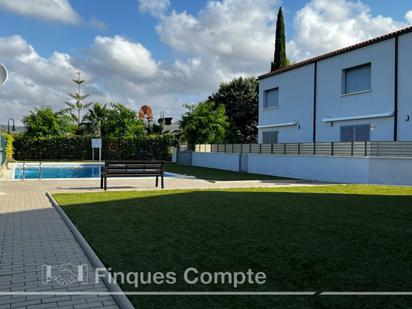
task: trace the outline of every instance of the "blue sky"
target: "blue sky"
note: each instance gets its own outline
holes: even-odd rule
[[[220,82],[242,75],[257,75],[266,71],[270,64],[273,47],[274,18],[279,5],[283,6],[285,14],[289,57],[296,61],[351,44],[407,26],[412,23],[412,2],[408,0],[385,1],[381,0],[313,0],[309,1],[247,0],[188,1],[184,0],[124,0],[120,1],[82,0],[55,0],[59,7],[52,7],[52,1],[26,0],[15,1],[0,0],[0,62],[6,64],[10,72],[10,82],[0,90],[0,104],[6,107],[7,113],[0,112],[0,122],[4,122],[10,115],[18,120],[35,106],[49,105],[56,109],[62,108],[66,93],[72,90],[71,78],[78,70],[83,73],[88,82],[86,90],[92,94],[91,99],[105,103],[119,101],[135,109],[144,104],[151,104],[158,115],[163,110],[177,119],[183,111],[182,104],[199,102],[217,88]]]
[[[144,45],[150,47],[154,57],[158,60],[171,58],[170,50],[167,45],[161,43],[155,29],[157,22],[152,16],[139,12],[138,7],[138,2],[134,0],[111,1],[91,0],[72,0],[71,3],[74,9],[87,19],[97,18],[106,24],[106,29],[99,29],[88,26],[79,27],[74,25],[54,24],[29,17],[19,16],[0,8],[0,36],[9,36],[17,33],[36,46],[36,50],[44,56],[49,56],[56,50],[73,53],[92,42],[96,35],[106,35],[110,36],[120,34],[140,42]],[[396,0],[396,6],[392,1],[382,0],[364,0],[363,3],[370,5],[371,10],[374,15],[381,14],[399,20],[403,19],[405,12],[412,9],[412,3],[408,0]],[[293,25],[293,18],[296,11],[302,8],[309,1],[301,0],[283,1],[283,5],[287,27],[288,35],[292,36],[294,32]],[[186,11],[194,15],[206,5],[207,1],[199,0],[187,1],[183,0],[172,0],[170,10]]]

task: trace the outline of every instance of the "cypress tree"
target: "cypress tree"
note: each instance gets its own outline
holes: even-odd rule
[[[277,17],[276,32],[275,50],[274,55],[274,60],[271,64],[271,71],[274,71],[282,68],[288,66],[289,62],[286,55],[286,46],[285,27],[282,8],[280,6]]]

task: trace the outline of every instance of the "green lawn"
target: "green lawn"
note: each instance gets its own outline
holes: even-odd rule
[[[166,165],[165,171],[179,174],[193,176],[197,178],[206,180],[211,181],[225,181],[248,180],[272,180],[287,179],[285,178],[270,176],[237,172],[227,171],[216,169],[199,167],[182,165],[178,164],[170,163]]]
[[[161,271],[175,271],[178,275],[177,284],[173,286],[152,284],[139,287],[139,291],[191,291],[195,290],[212,291],[234,290],[229,285],[189,286],[183,283],[181,274],[187,267],[195,267],[201,271],[245,271],[249,268],[267,273],[267,283],[262,286],[244,286],[237,289],[244,291],[411,291],[412,267],[412,188],[360,186],[353,185],[349,186],[335,186],[282,188],[274,189],[238,189],[234,190],[113,192],[76,194],[56,194],[55,197],[95,250],[106,266],[116,271],[152,272]],[[291,296],[285,297],[217,296],[213,297],[201,296],[146,296],[130,298],[138,308],[361,308],[412,308],[412,298],[372,296],[355,297],[345,296]],[[134,290],[133,286],[123,286],[123,290]]]

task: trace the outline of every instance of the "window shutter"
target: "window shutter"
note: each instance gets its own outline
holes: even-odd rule
[[[278,107],[279,103],[279,89],[277,88],[273,89],[267,90],[265,92],[265,102],[264,107],[267,108],[271,108]]]
[[[355,141],[369,141],[370,139],[370,124],[365,124],[367,125],[359,125],[355,126]]]
[[[354,126],[350,125],[351,126],[341,126],[340,129],[340,138],[341,142],[350,142],[354,140]]]
[[[263,144],[274,144],[278,143],[278,132],[276,131],[269,131],[267,132],[263,132]]]
[[[371,90],[371,64],[364,65],[344,70],[345,79],[344,80],[344,94],[347,94]]]
[[[342,142],[363,141],[370,141],[370,124],[364,124],[362,125],[355,125],[341,126],[340,129],[340,134],[341,134],[340,138]]]

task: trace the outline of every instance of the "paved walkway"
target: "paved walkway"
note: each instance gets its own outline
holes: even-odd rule
[[[24,291],[107,291],[106,286],[101,282],[94,284],[91,276],[93,267],[71,232],[57,212],[50,204],[45,194],[47,192],[101,192],[98,180],[37,180],[15,181],[0,180],[0,291],[6,292],[11,291],[19,292]],[[0,296],[0,308],[118,308],[115,302],[111,296],[52,296]],[[174,189],[256,187],[290,186],[303,185],[303,183],[271,181],[211,182],[195,179],[165,178],[166,189]],[[47,277],[47,265],[65,265],[71,266],[86,265],[89,271],[89,279],[87,283],[76,283],[68,285],[62,285],[63,279],[70,280],[72,274],[65,269],[51,270],[52,275],[61,273],[62,277],[56,277],[45,285],[44,281]],[[109,179],[109,190],[154,190],[154,179]]]
[[[0,181],[0,191],[4,194],[0,194],[0,291],[5,292],[11,291],[16,292],[28,291],[33,292],[62,291],[108,291],[105,285],[101,282],[94,284],[94,278],[91,278],[93,267],[71,232],[55,209],[51,207],[50,203],[45,195],[47,185],[34,182],[10,182]],[[0,296],[0,308],[119,308],[111,296],[54,296],[46,295],[24,296]],[[67,284],[67,280],[70,280],[70,272],[63,270],[52,269],[51,274],[56,275],[61,274],[60,279],[66,279],[66,286],[63,280],[52,280],[46,284],[47,276],[47,266],[65,265],[77,271],[77,265],[87,265],[89,276],[89,283],[81,283]]]

